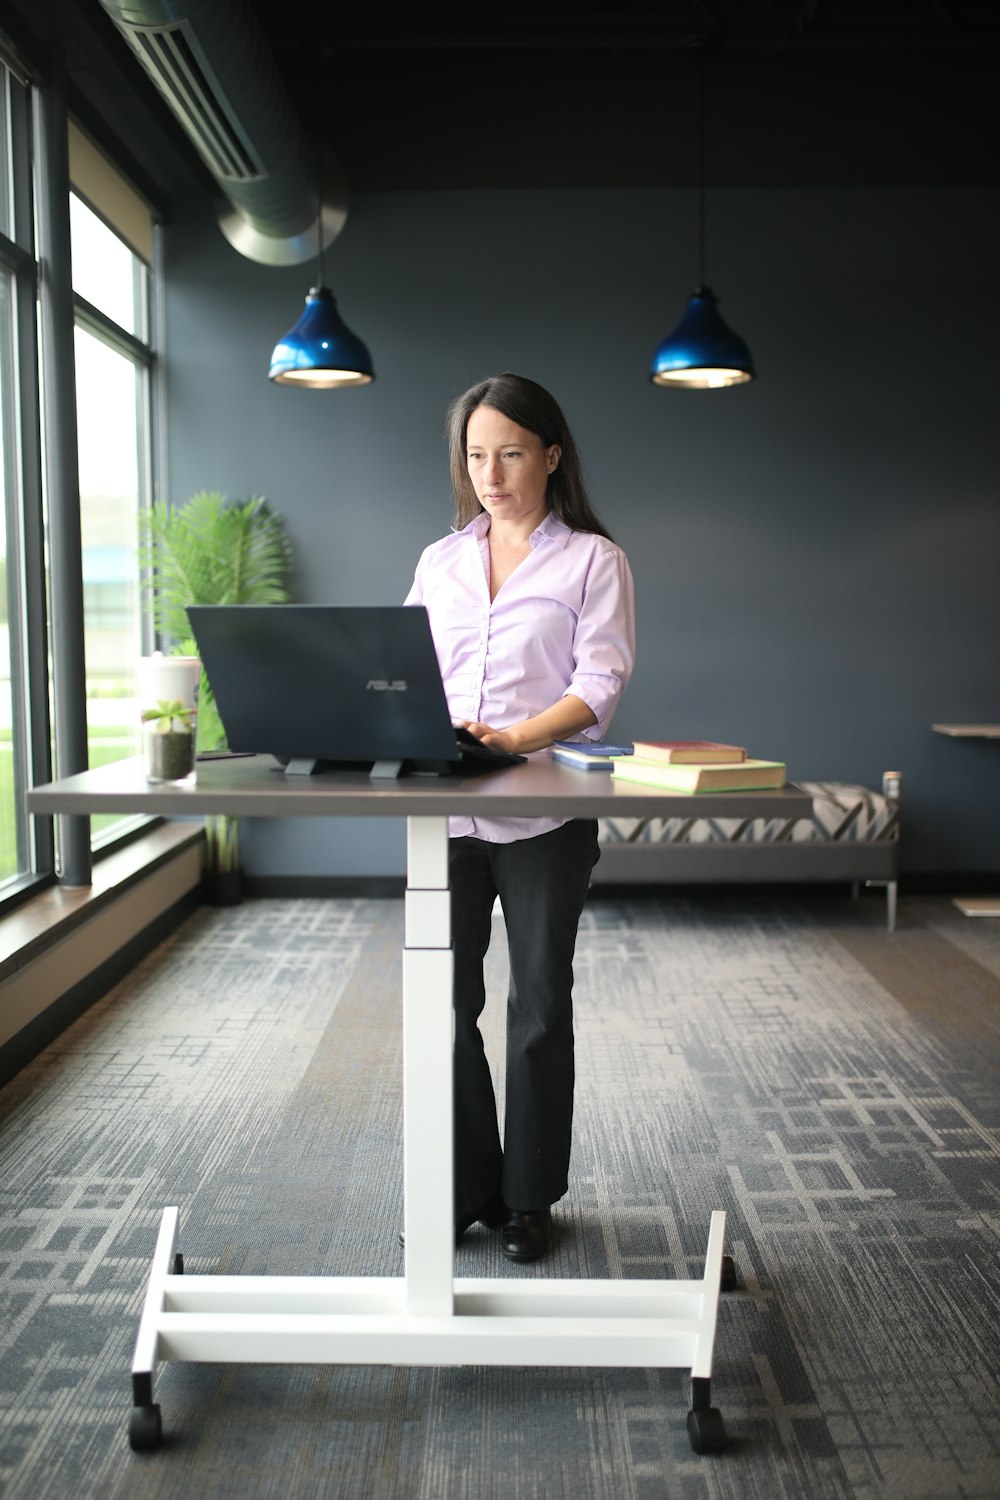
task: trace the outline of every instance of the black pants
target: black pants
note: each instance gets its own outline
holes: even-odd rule
[[[525,1210],[540,1208],[557,1201],[567,1190],[573,1104],[574,1064],[572,1004],[573,958],[578,925],[592,869],[598,857],[596,820],[576,820],[536,837],[501,845],[467,837],[449,841],[456,1032],[454,1066],[456,1219],[468,1216],[498,1193],[510,1207]],[[506,1099],[503,1148],[500,1143],[492,1079],[478,1024],[485,1002],[483,963],[490,941],[492,908],[498,894],[506,920],[510,967],[506,1043]]]

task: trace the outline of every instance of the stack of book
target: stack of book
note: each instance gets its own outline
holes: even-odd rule
[[[629,757],[613,757],[611,762],[614,778],[681,792],[698,792],[781,788],[786,782],[786,768],[783,762],[748,758],[745,748],[711,741],[636,742]]]

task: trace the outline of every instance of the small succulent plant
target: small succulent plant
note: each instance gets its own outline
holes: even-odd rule
[[[152,726],[155,732],[162,734],[175,733],[190,734],[196,711],[179,700],[159,700],[155,707],[144,710],[141,714],[141,721]]]

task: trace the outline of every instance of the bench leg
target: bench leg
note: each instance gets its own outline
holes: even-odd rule
[[[887,930],[891,932],[895,931],[896,923],[897,897],[898,883],[895,879],[886,883],[887,913]]]
[[[891,932],[895,931],[896,921],[898,882],[895,878],[891,880],[866,880],[865,884],[869,887],[876,886],[883,886],[886,891],[887,906],[886,910],[887,920],[887,930]],[[852,893],[857,894],[857,883],[852,888]]]

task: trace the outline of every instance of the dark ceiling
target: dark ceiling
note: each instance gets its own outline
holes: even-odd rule
[[[620,5],[607,0],[548,0],[544,3],[440,3],[418,7],[385,0],[245,0],[256,15],[305,127],[334,146],[355,192],[370,189],[683,186],[695,182],[699,52],[707,43],[707,180],[720,185],[996,183],[1000,158],[997,63],[1000,52],[1000,7],[995,0],[665,0]],[[160,197],[209,183],[197,158],[96,0],[6,0],[16,38],[64,45],[75,109],[94,132],[126,140],[137,178]]]
[[[545,3],[404,5],[387,0],[348,7],[311,0],[256,0],[255,10],[305,123],[334,144],[355,187],[652,186],[694,182],[699,47],[708,44],[709,177],[717,183],[983,181],[997,172],[996,48],[1000,40],[1000,6],[987,0],[918,0],[892,4],[871,0],[672,0],[619,4],[611,0],[549,0]]]

